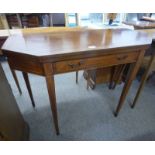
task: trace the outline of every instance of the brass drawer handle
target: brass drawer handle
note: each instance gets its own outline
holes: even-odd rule
[[[79,64],[73,64],[69,63],[68,66],[72,67],[70,68],[75,68],[79,66]]]
[[[127,55],[123,55],[125,56],[117,57],[118,60],[123,60],[127,58],[129,56]]]
[[[70,68],[75,68],[80,67],[80,65],[84,64],[84,61],[82,59],[81,61],[75,64],[71,63],[68,63],[68,66],[72,67]]]

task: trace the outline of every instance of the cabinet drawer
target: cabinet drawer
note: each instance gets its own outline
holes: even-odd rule
[[[115,65],[128,63],[132,63],[136,61],[138,57],[139,52],[129,52],[131,53],[116,54],[103,56],[97,57],[87,58],[83,59],[71,60],[58,62],[54,63],[54,72],[57,73],[62,73],[69,72],[77,70],[89,69],[112,66]]]

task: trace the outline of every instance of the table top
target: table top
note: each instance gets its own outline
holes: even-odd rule
[[[40,57],[45,56],[60,56],[58,55],[64,56],[67,54],[78,54],[80,53],[85,54],[85,52],[92,52],[96,51],[103,52],[108,50],[106,49],[117,49],[122,48],[133,47],[148,46],[151,42],[152,38],[148,37],[148,36],[145,32],[141,32],[129,30],[116,29],[114,30],[110,29],[104,30],[101,29],[97,30],[82,29],[84,30],[70,31],[58,31],[50,33],[49,32],[45,33],[29,34],[23,34],[13,35],[8,38],[4,44],[2,48],[2,49],[5,53],[10,52],[14,52],[20,54],[24,54],[36,56]]]
[[[155,29],[139,29],[135,31],[139,32],[143,32],[147,33],[147,35],[153,39],[154,37],[155,39]]]
[[[155,22],[155,18],[144,16],[140,19],[143,20],[153,22]]]
[[[148,28],[146,29],[151,28],[155,28],[155,22],[145,21],[125,21],[122,23],[129,25],[133,25],[131,26],[137,27],[143,29],[145,29]]]
[[[44,33],[51,32],[55,31],[53,32],[60,31],[71,31],[69,30],[73,31],[81,29],[85,29],[87,27],[72,27],[74,28],[67,27],[33,27],[35,28],[31,28],[17,29],[8,29],[0,30],[0,38],[3,37],[8,37],[15,34],[28,34],[32,33],[30,34],[34,33],[32,34],[39,33]]]

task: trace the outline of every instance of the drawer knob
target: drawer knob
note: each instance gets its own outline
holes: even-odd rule
[[[117,57],[118,60],[123,60],[127,58],[128,56],[129,55],[125,55],[123,56]]]
[[[80,65],[84,64],[84,61],[81,61],[75,64],[73,63],[68,63],[68,64],[71,68],[75,68],[80,67]]]

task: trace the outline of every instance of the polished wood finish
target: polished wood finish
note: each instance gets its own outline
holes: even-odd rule
[[[9,36],[9,32],[6,30],[0,30],[0,49],[8,37]],[[11,70],[11,72],[15,81],[15,82],[20,94],[22,94],[21,88],[20,87],[17,76],[15,71],[10,68]],[[1,49],[0,51],[0,57],[2,54]]]
[[[155,46],[153,42],[150,48],[151,51],[152,52],[146,55],[151,55],[147,64],[146,67],[145,71],[140,82],[140,85],[139,86],[136,94],[132,104],[131,103],[131,108],[134,108],[137,103],[138,100],[145,84],[145,83],[151,72],[151,71],[155,70],[155,69],[153,69],[155,66],[153,66],[155,61],[155,55],[154,57],[155,53]],[[155,35],[155,29],[151,29],[143,30],[139,29],[141,30],[136,30],[140,32],[145,32],[150,38],[154,39]]]
[[[53,68],[52,64],[48,63],[44,64],[44,69],[46,81],[49,95],[50,103],[53,117],[56,133],[57,135],[59,135],[58,119],[57,112],[56,97],[55,92],[55,88],[54,77]]]
[[[28,74],[26,72],[22,72],[26,85],[26,86],[28,90],[29,95],[32,103],[32,106],[35,107],[35,104],[32,92],[31,87],[29,80]]]
[[[151,22],[155,22],[155,18],[144,16],[140,19],[143,20]]]
[[[153,63],[155,60],[155,56],[154,54],[151,58],[150,56],[150,60],[146,69],[145,73],[143,75],[138,89],[136,95],[132,104],[131,107],[134,108],[140,95],[143,88],[147,79],[150,74],[152,70],[151,67],[152,69]]]
[[[8,59],[9,65],[10,63],[11,68],[14,68],[16,70],[22,70],[22,71],[31,73],[39,75],[44,75],[44,72],[42,64],[40,62],[36,62],[38,61],[34,59],[36,58],[31,57],[33,58],[25,56],[21,56],[19,55],[18,57],[18,54],[14,54],[16,55],[10,59],[10,56]],[[15,62],[17,63],[14,63]]]
[[[120,64],[128,63],[132,63],[136,61],[138,57],[139,52],[137,51],[133,52],[120,54],[110,55],[98,57],[88,58],[73,60],[66,61],[62,61],[54,63],[54,71],[56,74],[61,73],[69,72],[71,71],[84,69],[100,67],[105,67],[112,66]]]
[[[69,28],[71,27],[51,27],[37,28],[39,27],[35,28],[27,28],[18,30],[18,33],[23,34],[32,34],[45,33],[60,32],[58,33],[63,32],[67,32],[72,31],[70,32],[77,31],[82,31],[88,28],[84,27],[81,27],[77,26],[78,27]],[[16,32],[14,29],[15,33],[16,33]]]
[[[139,50],[142,48],[146,48],[151,41],[151,39],[145,33],[141,32],[134,31],[128,30],[105,30],[99,29],[101,30],[88,30],[70,31],[66,31],[47,33],[28,34],[14,35],[10,36],[7,40],[3,46],[3,53],[7,54],[7,56],[15,55],[20,57],[24,56],[25,59],[31,58],[35,61],[40,62],[53,62],[66,60],[70,60],[70,58],[75,59],[94,57],[100,55],[100,56],[114,54],[124,53],[131,51]]]
[[[145,21],[128,21],[130,22],[127,21],[122,22],[127,25],[135,26],[134,27],[134,29],[151,29],[155,28],[155,22]]]
[[[133,66],[132,70],[131,71],[130,75],[125,83],[125,85],[122,92],[119,102],[119,103],[114,114],[116,115],[114,116],[117,116],[122,106],[126,96],[129,90],[131,84],[135,77],[142,62],[145,52],[144,50],[142,51],[141,52],[137,61]]]
[[[63,73],[86,69],[92,69],[124,64],[131,63],[135,63],[135,67],[133,69],[129,78],[124,87],[116,112],[117,115],[124,102],[127,93],[133,79],[140,65],[140,61],[143,57],[145,49],[147,49],[151,42],[151,39],[145,33],[141,32],[126,30],[94,30],[84,29],[86,30],[70,31],[65,31],[49,33],[29,34],[25,34],[10,36],[7,40],[3,46],[2,50],[4,54],[8,57],[8,61],[10,65],[14,69],[20,70],[45,76],[49,95],[56,133],[59,134],[58,121],[57,114],[56,101],[54,79],[54,74]],[[19,60],[23,62],[22,63],[14,60]],[[32,67],[27,67],[28,64]]]

